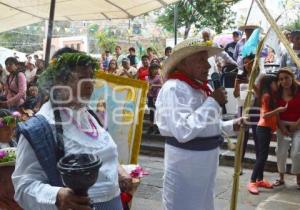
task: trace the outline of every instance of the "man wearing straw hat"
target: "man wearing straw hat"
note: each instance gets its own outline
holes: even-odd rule
[[[243,68],[243,64],[242,51],[243,47],[246,42],[250,37],[255,29],[260,27],[256,25],[244,25],[239,27],[239,31],[243,31],[244,32],[246,37],[241,39],[236,45],[233,55],[234,58],[237,62],[239,70],[242,70]]]
[[[238,120],[223,122],[221,119],[221,105],[225,104],[227,100],[226,93],[223,87],[214,91],[208,86],[207,81],[210,66],[208,62],[208,58],[221,52],[222,48],[212,47],[210,43],[203,42],[199,39],[188,39],[179,44],[175,47],[173,52],[164,63],[163,67],[166,81],[159,94],[156,103],[157,112],[156,115],[156,122],[161,134],[166,137],[165,154],[165,165],[163,189],[163,202],[166,210],[214,210],[214,188],[219,156],[219,146],[223,141],[221,133],[233,134],[240,126],[242,120]]]

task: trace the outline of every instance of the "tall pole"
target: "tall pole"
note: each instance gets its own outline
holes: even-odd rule
[[[263,0],[255,0],[257,4],[260,9],[271,26],[271,27],[276,34],[279,39],[285,47],[287,51],[298,68],[300,68],[300,60],[298,57],[298,56],[292,48],[290,44],[284,35],[279,27],[276,23],[277,20],[274,20],[274,19],[267,8],[266,7]]]
[[[174,7],[174,45],[178,44],[177,43],[177,26],[178,12],[178,4],[176,3]]]
[[[131,28],[131,21],[129,18],[128,27],[128,37],[129,45],[131,45],[131,36],[130,38],[131,34],[130,30]]]
[[[47,38],[46,46],[45,57],[45,65],[48,66],[50,57],[51,44],[53,28],[53,23],[54,19],[55,9],[56,0],[51,0],[50,9],[49,19],[48,23]]]
[[[246,18],[244,26],[245,25],[246,26],[248,22],[251,12],[252,8],[253,8],[254,0],[252,0],[250,7],[248,11],[247,17]],[[243,37],[244,32],[243,30],[242,35]]]
[[[241,128],[238,138],[237,143],[235,154],[234,165],[234,171],[232,189],[230,208],[230,210],[236,210],[237,208],[238,197],[239,187],[239,181],[242,159],[242,149],[244,138],[244,129],[246,128]],[[243,109],[244,111],[243,116],[247,116],[249,113],[249,109],[251,102],[252,92],[254,84],[254,82],[259,73],[259,69],[258,68],[260,55],[265,43],[266,38],[270,33],[271,29],[273,29],[276,33],[278,35],[278,30],[277,33],[275,27],[279,27],[276,24],[276,23],[282,15],[279,15],[276,20],[272,23],[270,22],[271,26],[268,31],[264,39],[260,41],[259,45],[258,46],[251,73],[249,81],[247,97],[246,98]],[[291,48],[286,39],[284,42],[285,37],[283,36],[281,32],[279,32],[279,34],[283,37],[279,38],[282,41],[286,48]],[[264,7],[266,11],[261,10],[263,11],[264,15],[267,15],[268,11],[264,6],[263,4],[262,7]],[[297,57],[294,51],[294,57],[297,61]],[[259,4],[260,4],[260,0],[254,0]],[[299,67],[300,65],[300,60],[298,59]]]

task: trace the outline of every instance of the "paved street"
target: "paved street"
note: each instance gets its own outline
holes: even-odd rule
[[[240,187],[238,209],[243,210],[300,210],[300,192],[296,188],[294,176],[288,175],[286,181],[286,186],[270,190],[266,190],[262,189],[260,195],[256,196],[249,194],[245,186],[249,179],[251,172],[250,170],[244,170],[244,174],[240,178]],[[163,159],[161,158],[145,156],[140,156],[140,163],[150,174],[150,176],[144,178],[135,195],[132,207],[132,210],[163,210],[161,199],[162,187],[163,165]],[[216,197],[215,202],[216,210],[229,210],[231,193],[233,169],[232,167],[219,167],[217,178]],[[277,173],[265,173],[265,178],[274,181],[277,177]]]

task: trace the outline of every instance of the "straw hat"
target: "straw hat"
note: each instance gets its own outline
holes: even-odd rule
[[[207,51],[209,57],[213,56],[223,51],[223,49],[213,45],[212,41],[203,42],[202,39],[198,38],[191,38],[183,41],[174,47],[172,54],[164,61],[163,66],[164,72],[166,77],[171,71],[173,71],[175,66],[181,61],[185,58],[189,56],[197,53],[203,51]]]
[[[252,29],[253,30],[257,28],[262,28],[260,26],[256,25],[245,25],[241,26],[237,29],[240,31],[245,31],[247,29]]]

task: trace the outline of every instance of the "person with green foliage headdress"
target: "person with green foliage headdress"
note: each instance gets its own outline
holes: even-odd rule
[[[132,185],[130,176],[123,171],[119,165],[116,145],[111,137],[103,127],[94,112],[89,109],[88,104],[93,91],[95,72],[98,67],[97,61],[85,53],[65,49],[60,51],[51,62],[48,68],[43,72],[38,81],[41,91],[49,95],[49,100],[44,104],[36,115],[24,123],[19,124],[17,135],[19,142],[17,152],[16,168],[12,177],[13,182],[15,189],[15,200],[25,209],[31,209],[88,210],[92,209],[91,202],[94,209],[121,210],[120,189],[123,191],[131,190]],[[58,160],[65,155],[86,153],[100,156],[103,162],[99,170],[97,182],[89,189],[87,197],[75,195],[71,189],[63,186],[61,179],[56,167]]]

